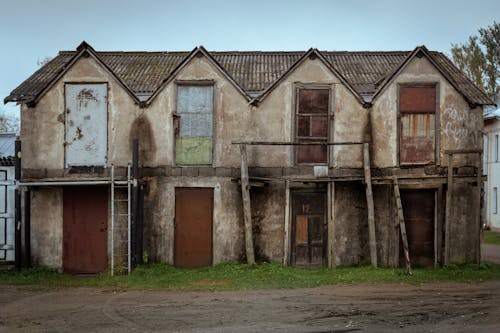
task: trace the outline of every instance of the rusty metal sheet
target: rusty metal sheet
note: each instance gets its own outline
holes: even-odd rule
[[[400,88],[400,111],[403,113],[435,113],[436,105],[436,86],[421,86],[417,87],[413,86],[404,86]]]
[[[213,221],[212,217],[213,213],[213,188],[175,188],[175,228],[174,263],[176,267],[188,268],[203,267],[208,266],[212,264],[212,229]]]
[[[326,193],[311,193],[303,192],[293,193],[292,202],[293,213],[292,232],[292,256],[291,261],[293,265],[303,267],[323,267],[326,263],[326,236],[325,215]]]
[[[66,84],[65,89],[65,101],[66,105],[65,120],[65,157],[67,166],[102,166],[106,164],[107,142],[107,84]]]
[[[408,240],[409,250],[412,266],[423,266],[432,267],[434,264],[434,244],[435,194],[435,190],[402,190],[401,196],[403,211],[405,221]]]
[[[401,116],[400,145],[400,164],[431,164],[435,162],[435,114],[423,113],[425,114],[405,114]]]
[[[199,86],[179,85],[177,91],[177,112],[179,124],[179,132],[176,141],[176,163],[180,165],[202,165],[211,164],[212,160],[213,115],[213,86]]]
[[[105,271],[107,267],[108,258],[107,253],[108,248],[107,243],[108,235],[107,231],[108,207],[108,192],[106,187],[65,187],[63,190],[63,271],[70,273],[95,273]]]

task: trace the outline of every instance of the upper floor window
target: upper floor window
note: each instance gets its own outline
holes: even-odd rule
[[[213,114],[213,100],[214,90],[212,85],[177,85],[177,108],[178,130],[176,134],[176,145],[175,150],[176,164],[181,165],[210,165],[212,161]]]
[[[499,156],[499,135],[495,135],[494,148],[494,161],[497,162],[498,162]]]
[[[328,142],[329,133],[328,118],[330,106],[330,90],[323,88],[298,88],[296,97],[297,96],[295,120],[295,140],[300,143],[315,142]],[[302,145],[295,148],[295,155],[297,164],[325,164],[328,160],[328,145]]]
[[[399,92],[400,132],[400,165],[423,164],[431,164],[435,163],[436,135],[435,136],[436,116],[436,85],[428,85],[424,86],[401,86]]]

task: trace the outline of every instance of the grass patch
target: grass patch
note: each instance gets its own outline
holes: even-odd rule
[[[480,282],[490,280],[500,280],[500,265],[487,263],[479,265],[452,265],[438,269],[430,269],[419,268],[413,270],[413,276],[408,276],[403,269],[383,268],[374,269],[368,266],[358,267],[342,267],[334,269],[321,269],[311,270],[288,267],[277,264],[260,264],[249,267],[243,264],[231,264],[218,265],[200,269],[180,269],[164,264],[145,265],[137,267],[130,276],[111,276],[107,273],[85,278],[79,278],[45,269],[26,269],[19,271],[0,272],[0,284],[11,285],[27,285],[40,289],[58,288],[84,286],[104,288],[123,289],[203,290],[244,290],[267,289],[306,288],[327,285],[363,283],[402,283],[415,284],[446,281],[453,282]]]
[[[487,244],[500,245],[500,233],[491,231],[489,230],[484,230],[484,237],[483,241]]]

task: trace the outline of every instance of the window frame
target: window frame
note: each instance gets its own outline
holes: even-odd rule
[[[299,106],[300,90],[304,89],[309,90],[328,90],[328,110],[326,115],[327,119],[327,135],[325,141],[326,143],[331,142],[333,133],[332,129],[333,113],[333,84],[309,83],[295,83],[293,91],[293,102],[292,125],[292,142],[299,143],[300,141],[298,134],[299,128],[298,124],[299,118]],[[293,164],[297,166],[306,166],[323,165],[327,166],[331,164],[330,159],[331,154],[329,145],[326,146],[326,158],[324,162],[314,162],[300,163],[297,159],[298,156],[297,149],[301,145],[296,145],[292,147]],[[310,141],[322,141],[319,139],[313,139]]]
[[[439,82],[406,82],[397,84],[397,131],[397,159],[399,167],[426,166],[424,165],[440,165],[440,107],[440,94],[439,96],[440,88]],[[405,113],[406,112],[401,112],[401,88],[411,88],[413,87],[418,88],[435,88],[435,107],[434,115],[435,119],[434,124],[434,163],[423,162],[401,163],[401,155],[402,117]],[[406,113],[407,114],[429,114],[429,112],[414,112],[412,113]]]
[[[216,145],[215,141],[216,125],[216,87],[216,81],[212,80],[174,80],[174,108],[172,114],[172,127],[173,157],[172,164],[177,167],[213,167],[215,158],[215,153],[214,148]],[[177,164],[177,147],[176,140],[179,136],[180,132],[180,116],[177,111],[178,109],[178,91],[180,86],[199,86],[212,87],[212,130],[211,137],[212,141],[211,154],[211,163],[207,164]]]

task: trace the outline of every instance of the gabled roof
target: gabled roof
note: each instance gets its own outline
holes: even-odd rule
[[[493,105],[493,101],[470,81],[446,56],[439,52],[428,51],[425,47],[417,47],[414,51],[370,52],[320,51],[316,50],[287,52],[261,51],[247,51],[209,52],[200,46],[189,52],[97,52],[84,42],[76,51],[63,51],[48,63],[43,66],[7,96],[3,102],[36,103],[41,96],[86,52],[102,64],[137,101],[149,103],[178,72],[194,57],[200,54],[204,56],[251,102],[258,102],[267,96],[281,81],[310,56],[319,58],[346,86],[362,104],[369,104],[414,57],[423,53],[444,76],[470,104],[481,105]]]

